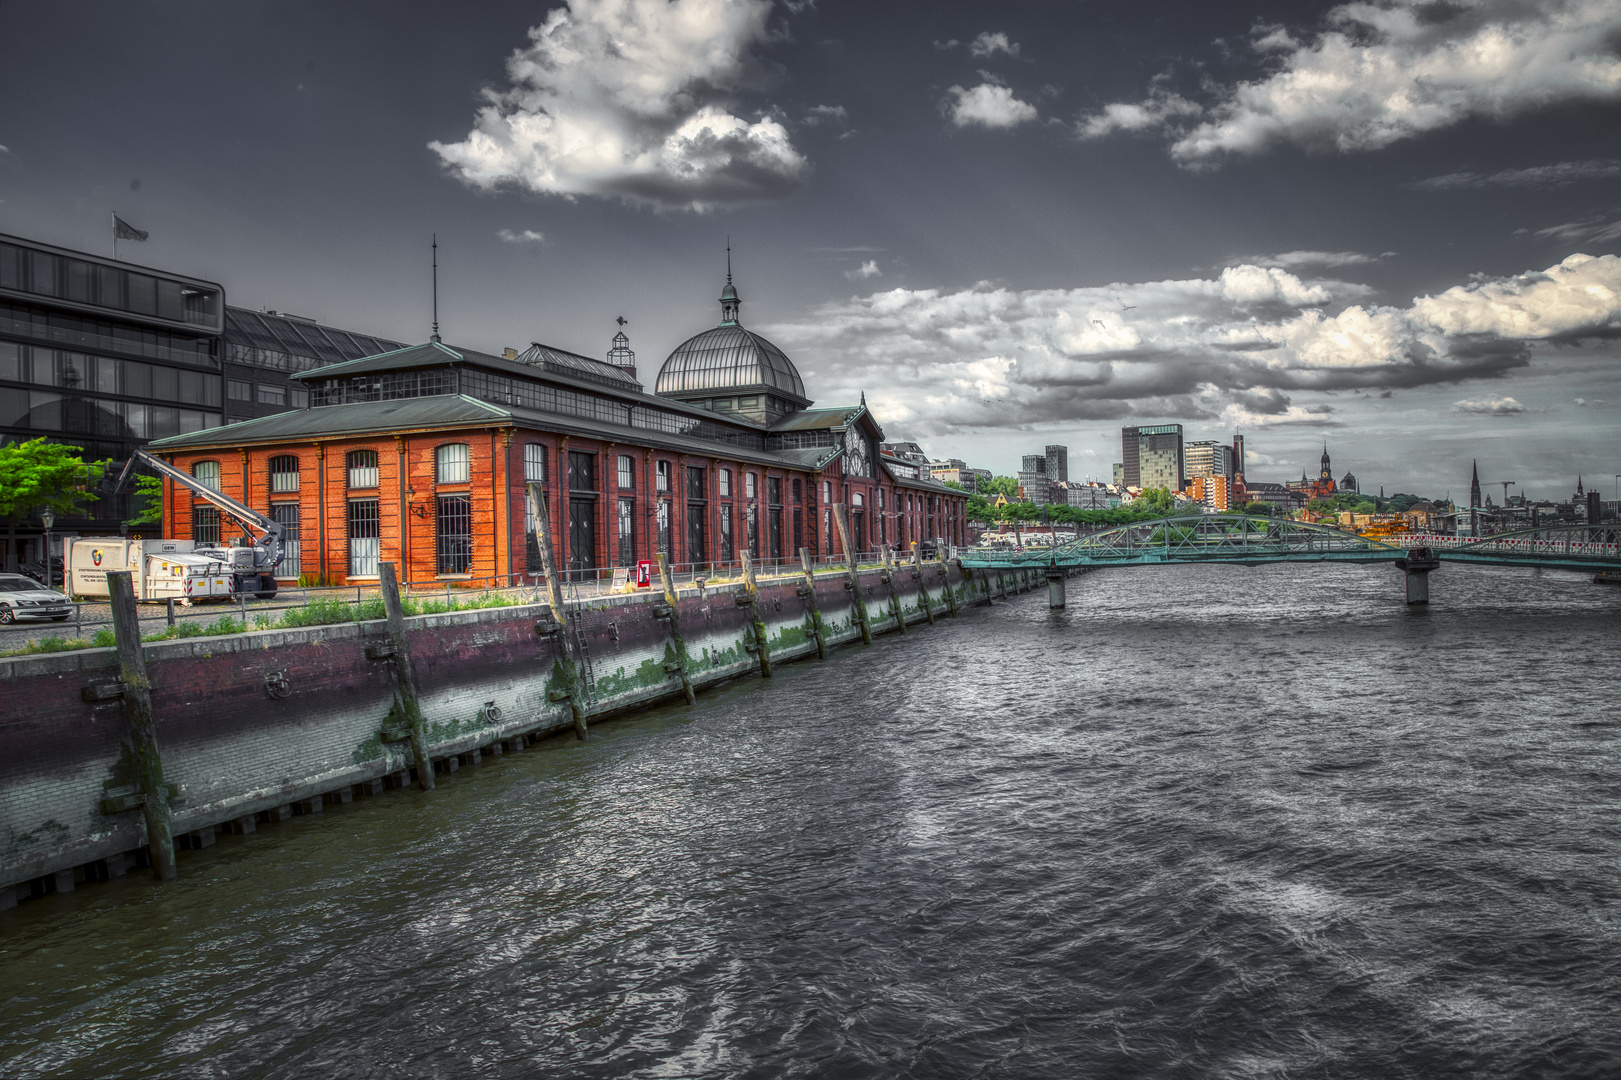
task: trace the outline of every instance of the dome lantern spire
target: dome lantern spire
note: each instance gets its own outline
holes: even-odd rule
[[[732,281],[731,252],[728,236],[726,245],[727,259],[727,273],[726,282],[719,299],[721,304],[722,320],[720,326],[740,325],[739,316],[741,301]]]

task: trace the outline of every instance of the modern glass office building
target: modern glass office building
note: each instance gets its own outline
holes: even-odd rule
[[[326,365],[389,352],[403,347],[401,343],[319,324],[316,320],[282,312],[227,307],[225,313],[224,358],[225,375],[224,410],[227,424],[309,406],[307,385],[292,376]]]
[[[0,444],[40,437],[82,447],[85,460],[126,460],[134,448],[153,440],[215,427],[222,422],[222,342],[225,310],[223,288],[217,283],[0,234]],[[52,536],[116,533],[128,514],[128,495],[90,503],[84,516],[57,518]],[[0,566],[42,560],[43,525],[32,517],[0,537]]]

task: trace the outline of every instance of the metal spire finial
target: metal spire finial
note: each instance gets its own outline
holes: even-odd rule
[[[728,234],[726,247],[727,257],[727,283],[731,285],[732,281],[731,250]]]
[[[431,341],[440,342],[439,325],[437,314],[437,245],[436,232],[432,238],[432,279],[433,283],[432,302],[432,328]]]
[[[616,322],[621,328],[628,323],[628,320],[621,316],[616,317]]]

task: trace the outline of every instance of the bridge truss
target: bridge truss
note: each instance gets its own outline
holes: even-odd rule
[[[1187,563],[1226,563],[1249,566],[1281,562],[1393,563],[1420,548],[1441,561],[1592,571],[1621,571],[1621,531],[1614,527],[1562,526],[1527,530],[1476,539],[1412,533],[1377,540],[1332,527],[1258,516],[1199,514],[1148,520],[1091,534],[1052,548],[1019,550],[967,549],[960,554],[964,566],[984,568],[1050,566],[1060,569]]]

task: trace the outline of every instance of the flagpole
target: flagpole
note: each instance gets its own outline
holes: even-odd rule
[[[113,235],[113,256],[115,261],[117,261],[117,218],[116,211],[112,211],[112,215],[114,220]]]

